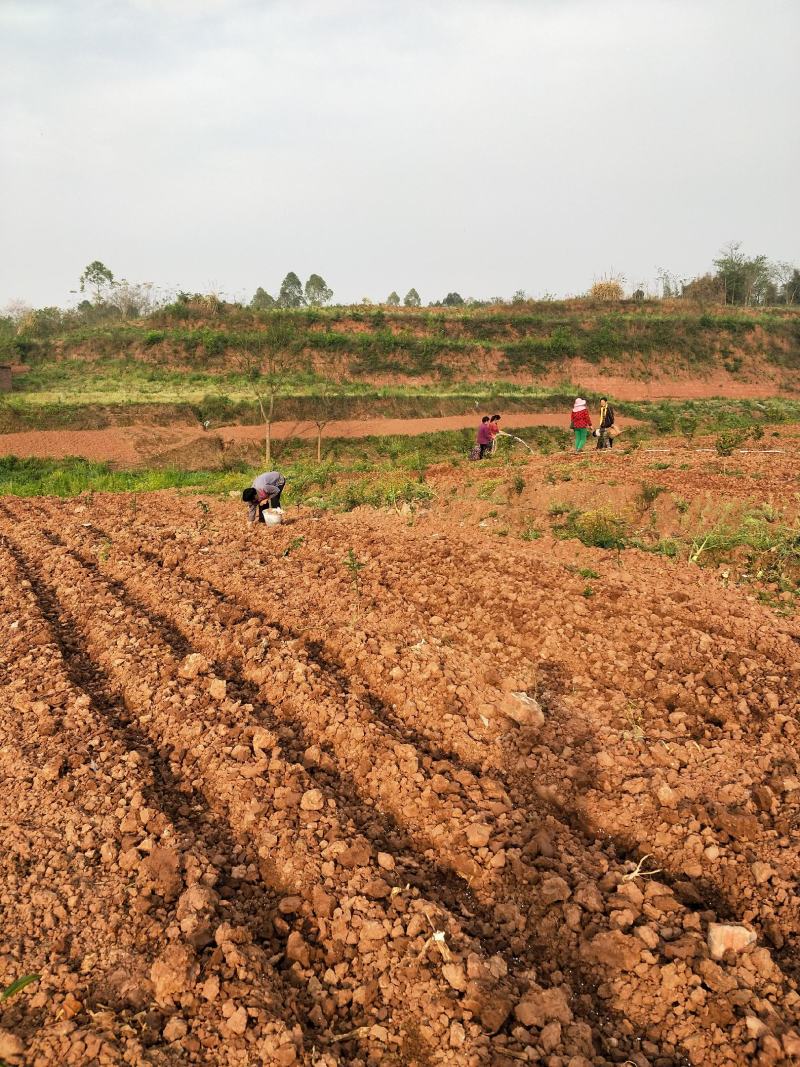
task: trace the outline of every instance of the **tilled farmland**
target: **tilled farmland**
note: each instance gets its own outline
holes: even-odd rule
[[[345,517],[299,512],[280,528],[244,530],[241,505],[161,494],[68,501],[4,500],[0,506],[0,720],[3,848],[0,854],[0,985],[34,971],[42,978],[1,1007],[0,1058],[8,1064],[471,1065],[545,1064],[549,1067],[789,1064],[800,1060],[800,778],[797,765],[800,627],[709,572],[634,552],[572,551],[602,574],[602,588],[589,600],[583,579],[549,541],[486,541],[437,510],[416,519],[362,509]]]

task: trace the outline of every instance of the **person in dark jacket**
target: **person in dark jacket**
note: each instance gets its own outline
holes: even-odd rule
[[[242,494],[242,500],[248,504],[248,523],[258,522],[265,523],[263,513],[264,509],[276,508],[280,507],[281,494],[286,483],[285,477],[276,471],[263,473],[255,478],[251,487],[246,488]]]
[[[613,435],[608,432],[615,425],[615,415],[613,407],[608,402],[608,398],[602,397],[600,403],[600,418],[598,432],[597,449],[613,448]]]

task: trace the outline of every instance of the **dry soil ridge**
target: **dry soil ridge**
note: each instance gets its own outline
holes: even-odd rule
[[[70,961],[69,942],[41,961],[59,972],[52,1004],[44,997],[39,1029],[29,1036],[42,1064],[85,1054],[87,1043],[102,1039],[107,1059],[98,1062],[252,1062],[254,1054],[312,1061],[323,1050],[345,1062],[499,1063],[561,1055],[563,1063],[790,1063],[797,998],[793,980],[780,972],[797,942],[797,913],[791,898],[794,629],[736,594],[701,581],[698,594],[687,596],[666,569],[618,576],[606,592],[624,625],[610,634],[580,597],[578,579],[544,559],[539,545],[491,550],[432,517],[407,528],[396,516],[306,517],[261,544],[239,533],[240,516],[227,505],[214,505],[207,523],[185,516],[185,502],[144,497],[140,514],[115,499],[88,514],[83,504],[46,505],[33,522],[22,504],[8,505],[4,525],[4,705],[18,708],[5,724],[26,762],[8,759],[31,808],[52,806],[52,790],[66,788],[68,803],[86,803],[75,786],[87,772],[86,755],[142,752],[143,782],[97,808],[67,834],[93,869],[102,861],[110,896],[94,900],[97,917],[64,937],[87,937],[102,966],[83,976]],[[723,685],[714,720],[687,705],[673,678],[694,677],[711,658],[724,683],[737,676],[743,640],[755,666],[747,711]],[[152,1030],[145,1041],[132,1024],[131,988],[122,988],[112,1015],[96,1026],[88,1012],[123,947]],[[762,939],[755,950],[719,966],[706,958],[704,925],[728,914],[752,923]],[[650,731],[668,733],[667,746],[612,739],[607,702],[614,691],[631,693]],[[12,928],[30,953],[52,901],[34,900],[12,859],[9,885],[16,885]],[[511,686],[538,692],[545,707],[545,727],[521,729],[499,712]],[[626,884],[623,860],[638,848],[654,853],[667,875]],[[51,1014],[69,979],[77,993],[74,1029],[61,1034]],[[141,905],[128,942],[118,933],[125,872]],[[65,721],[100,740],[66,759],[60,733]],[[367,561],[356,597],[341,559],[345,542]],[[689,869],[698,858],[692,838],[718,838],[718,859],[704,858],[702,876]],[[697,797],[712,783],[731,791],[715,812],[700,812]],[[12,855],[42,863],[37,836],[14,836]],[[665,592],[659,613],[642,611],[655,575]],[[454,969],[446,971],[430,923],[443,929]],[[645,692],[636,691],[637,659],[656,672]],[[759,769],[758,782],[742,785],[743,756]],[[697,643],[699,668],[691,676],[681,657]],[[281,590],[280,602],[263,583],[266,566]],[[329,1044],[332,1034],[357,1031],[347,1044]],[[753,873],[753,863],[772,868],[765,883]],[[117,942],[103,923],[117,917]],[[95,852],[101,825],[110,839]]]

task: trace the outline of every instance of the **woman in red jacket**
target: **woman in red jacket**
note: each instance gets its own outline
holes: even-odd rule
[[[571,416],[571,427],[574,431],[575,437],[575,448],[576,452],[580,452],[586,444],[588,433],[592,426],[591,419],[588,410],[586,401],[581,398],[577,398],[574,403]]]

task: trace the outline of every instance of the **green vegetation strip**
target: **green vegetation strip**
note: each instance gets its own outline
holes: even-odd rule
[[[253,469],[236,471],[112,470],[108,464],[92,462],[75,457],[59,462],[47,460],[0,457],[0,495],[13,495],[26,498],[38,496],[74,497],[84,493],[108,492],[133,494],[168,489],[188,490],[209,494],[225,494],[242,489],[249,484],[257,471]],[[285,497],[285,503],[302,503],[321,508],[348,510],[363,504],[378,507],[399,505],[433,498],[433,491],[429,486],[400,473],[382,472],[376,477],[350,480],[338,485],[335,480],[337,472],[327,464],[314,469],[290,468],[286,471],[289,480]]]
[[[349,509],[363,503],[382,507],[429,498],[433,493],[425,481],[427,469],[434,463],[448,462],[457,466],[468,463],[467,455],[475,439],[473,429],[408,436],[402,435],[368,437],[360,439],[332,439],[327,442],[323,464],[310,462],[308,441],[289,440],[276,443],[272,463],[286,475],[288,482],[285,498],[289,503],[308,502],[316,506]],[[190,488],[209,493],[224,493],[245,487],[264,467],[239,460],[220,471],[190,471],[171,468],[165,469],[117,470],[107,463],[98,463],[76,457],[57,460],[0,456],[0,495],[73,497],[85,492],[147,492],[170,488]],[[568,444],[566,432],[546,427],[533,427],[519,431],[519,435],[545,455]],[[488,468],[521,459],[523,449],[507,448],[497,460],[483,463]]]
[[[329,309],[259,312],[233,307],[220,308],[212,317],[202,308],[179,304],[135,322],[107,319],[85,324],[76,313],[47,309],[34,313],[20,334],[9,319],[0,319],[0,359],[35,361],[56,354],[118,357],[135,354],[154,362],[181,361],[196,369],[220,362],[237,350],[259,348],[266,331],[281,332],[281,347],[309,364],[311,354],[346,362],[351,374],[399,374],[413,377],[433,375],[445,380],[453,376],[455,367],[485,351],[504,371],[543,371],[564,358],[579,357],[592,362],[667,353],[690,365],[708,365],[721,358],[733,373],[742,368],[742,355],[759,355],[782,367],[800,367],[800,316],[774,308],[753,313],[664,313],[652,308],[610,310],[554,304],[526,311],[395,314],[383,310]]]
[[[56,391],[50,384],[40,392],[20,386],[28,383],[21,375],[12,394],[0,395],[0,433],[52,429],[90,429],[141,422],[167,423],[254,424],[260,422],[258,405],[251,391],[236,383],[193,375],[194,385],[182,387],[170,384],[147,391],[135,376],[129,380],[122,372],[116,379],[103,379],[109,390],[102,392],[88,367],[82,378],[77,374]],[[500,382],[467,384],[447,389],[397,387],[380,388],[354,382],[342,383],[336,396],[319,397],[325,386],[317,380],[305,381],[288,380],[276,402],[275,421],[313,421],[322,416],[326,420],[372,417],[419,418],[469,414],[481,409],[505,412],[565,411],[565,422],[577,388],[566,383],[555,391]]]

